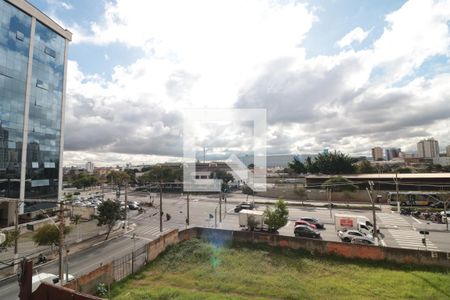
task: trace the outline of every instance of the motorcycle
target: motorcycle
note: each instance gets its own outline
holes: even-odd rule
[[[47,257],[42,254],[39,254],[37,264],[42,264],[47,262],[48,261]]]
[[[412,212],[410,208],[402,208],[400,211],[400,213],[401,215],[410,216]]]

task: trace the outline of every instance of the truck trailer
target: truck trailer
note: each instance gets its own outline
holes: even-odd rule
[[[262,211],[250,210],[244,210],[246,209],[239,211],[239,226],[245,228],[249,230],[262,230],[265,228],[264,221],[264,212]]]

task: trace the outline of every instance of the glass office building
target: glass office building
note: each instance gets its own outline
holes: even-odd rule
[[[0,212],[1,226],[10,225],[14,218],[16,203],[55,201],[61,196],[62,182],[63,122],[65,95],[65,79],[68,43],[71,39],[71,33],[61,27],[26,1],[16,0],[0,0]],[[20,205],[21,213],[25,205]]]

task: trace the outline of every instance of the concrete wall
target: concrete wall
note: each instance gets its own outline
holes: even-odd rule
[[[419,250],[395,248],[364,245],[359,245],[303,238],[291,237],[265,233],[241,231],[234,231],[206,228],[199,228],[195,229],[189,229],[189,233],[181,231],[180,236],[200,237],[214,243],[220,243],[225,244],[233,242],[260,243],[276,247],[295,249],[302,249],[313,254],[322,255],[336,255],[341,257],[393,262],[397,263],[422,265],[443,267],[450,268],[450,253],[444,252],[436,252]]]
[[[155,259],[159,254],[165,250],[168,246],[176,244],[179,242],[179,235],[178,230],[173,230],[169,232],[150,242],[147,249],[148,253],[148,261],[151,261]]]
[[[36,291],[32,293],[31,300],[48,300],[61,299],[84,300],[101,300],[101,298],[76,292],[71,289],[43,282]]]
[[[322,193],[319,189],[311,189],[307,190],[306,196],[302,199],[297,195],[295,193],[295,189],[303,187],[301,184],[295,184],[277,184],[273,187],[269,187],[266,192],[258,192],[256,195],[263,197],[276,198],[280,197],[286,200],[307,200],[328,201],[327,194],[324,190]],[[365,203],[369,203],[368,193],[364,190],[359,190],[355,192],[334,192],[332,195],[332,201],[334,202]],[[382,195],[382,203],[385,203],[387,198],[387,192],[385,191],[374,192],[375,195],[379,194]]]
[[[96,214],[96,209],[93,207],[84,207],[72,206],[71,211],[71,215],[72,217],[76,215],[81,215],[81,218],[85,220],[91,220],[92,218],[91,216]]]
[[[421,265],[443,267],[450,269],[450,253],[417,250],[352,244],[294,237],[259,232],[237,231],[207,228],[193,227],[181,231],[175,230],[169,232],[161,236],[157,239],[147,244],[148,263],[155,259],[171,245],[194,238],[200,238],[219,246],[230,246],[234,243],[252,243],[269,245],[269,246],[293,249],[301,249],[315,255],[334,255],[351,259],[359,259],[377,261],[383,261],[395,263]],[[93,293],[97,284],[102,283],[109,284],[114,282],[113,263],[111,262],[98,268],[90,273],[86,274],[67,284],[65,287],[81,292],[89,293]],[[49,298],[38,298],[41,299],[51,299]],[[79,298],[82,299],[92,299],[90,298]]]

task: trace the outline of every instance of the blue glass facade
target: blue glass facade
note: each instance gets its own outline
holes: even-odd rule
[[[20,181],[20,174],[23,130],[26,83],[30,40],[31,22],[31,17],[22,12],[4,1],[0,0],[0,197],[8,197],[15,198],[19,197]]]
[[[22,151],[24,151],[25,179],[22,183],[22,187],[24,194],[24,200],[39,199],[56,200],[58,196],[58,183],[60,160],[61,120],[63,108],[65,53],[66,39],[41,22],[17,8],[6,0],[0,0],[0,198],[19,198],[21,187]],[[24,137],[23,125],[28,123],[28,131]],[[26,151],[22,148],[26,138]],[[31,52],[32,59],[29,65],[29,58]],[[26,103],[29,111],[26,115]]]
[[[63,94],[64,60],[65,39],[60,36],[39,22],[36,22],[35,35],[33,54],[31,88],[29,114],[27,164],[25,198],[55,198],[58,190],[58,178],[61,130],[61,106]]]

